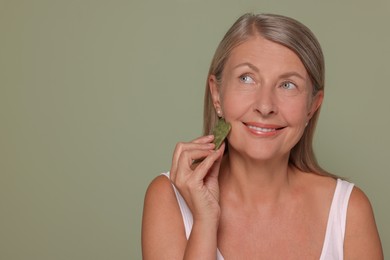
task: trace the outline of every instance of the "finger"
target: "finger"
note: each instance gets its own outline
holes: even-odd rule
[[[196,160],[193,162],[194,166],[193,169],[205,159],[206,158],[201,158]],[[215,147],[216,149],[215,144],[213,141],[214,147],[215,150]],[[211,135],[213,138],[212,138],[214,141],[214,137],[215,136]],[[220,147],[221,149],[221,144],[222,145],[221,143]],[[223,151],[224,149],[225,148],[222,149]]]
[[[223,156],[225,149],[225,142],[223,142],[217,150],[221,155],[221,158]]]
[[[225,143],[222,143],[220,147],[217,151],[220,154],[218,158],[211,167],[210,174],[210,176],[218,176],[219,174],[219,169],[221,164],[225,149]]]
[[[216,162],[218,164],[215,166],[219,167],[220,163],[223,153],[223,148],[225,148],[221,146],[219,150],[211,152],[210,155],[205,158],[199,165],[196,169],[196,175],[198,179],[204,179],[207,174],[212,167],[213,167]]]
[[[179,158],[183,152],[191,150],[211,150],[215,148],[215,144],[211,143],[213,139],[213,137],[207,137],[209,138],[204,138],[200,140],[202,138],[196,139],[202,143],[192,143],[194,142],[188,143],[180,142],[176,145],[173,156],[172,161],[171,172],[174,176],[174,172],[177,170]],[[210,142],[205,141],[210,139]]]
[[[191,150],[183,151],[179,159],[179,167],[182,166],[184,166],[190,168],[190,167],[193,163],[194,160],[198,160],[198,159],[207,157],[208,156],[213,153],[214,153],[214,150],[210,149],[208,150]]]
[[[214,140],[214,135],[205,135],[207,136],[202,136],[197,138],[191,141],[194,143],[208,143]]]
[[[210,154],[214,152],[213,150],[192,150],[188,151],[184,151],[181,155],[178,161],[178,164],[177,169],[172,180],[175,184],[179,183],[187,179],[193,172],[192,162],[197,159],[206,157],[210,155]]]

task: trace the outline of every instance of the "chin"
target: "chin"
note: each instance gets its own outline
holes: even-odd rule
[[[252,161],[256,161],[263,162],[274,160],[276,158],[281,157],[285,157],[280,153],[276,151],[272,151],[271,149],[255,147],[251,148],[247,147],[246,149],[239,149],[233,148],[230,144],[229,147],[229,153],[234,156],[242,157],[243,159],[247,159]]]

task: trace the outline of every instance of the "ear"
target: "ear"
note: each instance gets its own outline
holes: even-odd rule
[[[217,80],[215,76],[216,75],[210,75],[208,79],[209,90],[210,92],[214,107],[217,111],[222,109],[221,108],[220,91],[220,90],[218,86]]]
[[[324,95],[323,91],[319,91],[313,98],[311,104],[311,106],[308,113],[308,120],[310,120],[313,115],[320,107],[323,101]]]

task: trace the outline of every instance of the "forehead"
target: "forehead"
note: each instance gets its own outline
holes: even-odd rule
[[[296,72],[307,78],[308,78],[308,74],[303,64],[298,56],[290,49],[282,45],[266,39],[260,36],[256,36],[251,38],[233,49],[224,67],[229,70],[235,68],[238,64],[245,63],[249,63],[258,68],[260,72],[269,73],[274,73]]]

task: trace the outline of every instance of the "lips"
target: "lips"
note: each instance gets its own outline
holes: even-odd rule
[[[267,136],[276,134],[280,130],[284,129],[285,127],[278,125],[263,124],[255,123],[247,122],[249,123],[244,123],[250,132],[255,134],[258,135],[265,135]]]

